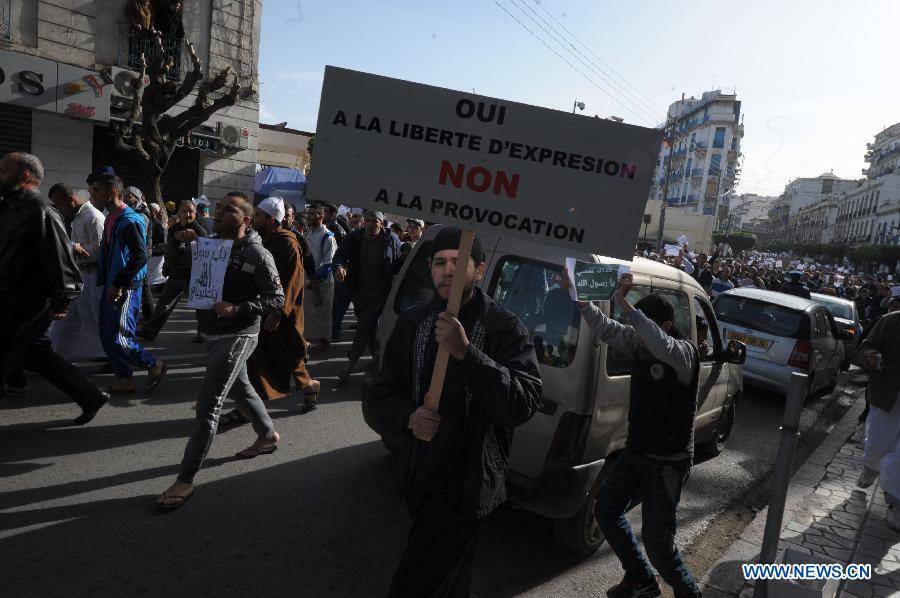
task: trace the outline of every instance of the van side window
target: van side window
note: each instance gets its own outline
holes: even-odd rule
[[[674,326],[685,338],[693,339],[694,335],[689,308],[688,296],[684,293],[665,289],[654,289],[654,292],[658,292],[671,302],[674,308],[675,314]],[[632,358],[627,354],[608,346],[607,351],[607,375],[622,375],[631,373],[632,365]],[[633,305],[651,292],[649,288],[635,286],[629,293],[627,298]],[[615,307],[615,301],[610,301],[610,317],[618,321],[622,321],[622,312]]]
[[[824,314],[823,310],[817,310],[814,315],[815,319],[815,323],[814,334],[815,338],[825,338],[828,336],[827,332],[829,327]]]
[[[434,241],[420,241],[414,249],[413,262],[409,264],[396,294],[394,304],[394,312],[398,315],[412,308],[430,302],[433,296],[434,292],[429,263],[431,254],[431,246]]]
[[[502,259],[494,270],[494,276],[491,282],[489,295],[501,306],[517,314],[527,328],[534,343],[539,363],[552,367],[565,368],[573,361],[577,346],[581,317],[567,290],[560,287],[559,266],[507,255]]]
[[[719,355],[722,349],[722,345],[714,313],[707,300],[694,296],[694,303],[695,312],[698,319],[697,324],[697,329],[696,346],[700,349],[701,361],[714,361],[716,356]],[[700,328],[700,317],[706,326],[705,331]]]

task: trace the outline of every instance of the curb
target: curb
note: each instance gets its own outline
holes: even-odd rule
[[[763,535],[768,511],[768,506],[760,511],[734,542],[698,582],[705,596],[716,598],[728,596],[740,596],[746,588],[753,587],[744,580],[740,565],[757,561],[761,551]],[[864,408],[865,402],[858,398],[834,427],[827,437],[815,450],[791,478],[782,521],[782,533],[793,516],[794,512],[815,489],[825,476],[828,466],[858,426],[858,417]]]

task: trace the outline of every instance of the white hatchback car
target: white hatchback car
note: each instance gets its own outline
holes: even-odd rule
[[[792,371],[809,375],[808,395],[824,389],[828,394],[836,387],[844,358],[844,340],[846,333],[838,329],[831,313],[827,307],[799,297],[778,292],[751,288],[740,288],[723,293],[716,298],[714,307],[724,340],[738,340],[746,345],[747,357],[742,370],[747,383],[786,395]]]

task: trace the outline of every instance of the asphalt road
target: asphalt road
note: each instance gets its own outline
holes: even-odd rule
[[[384,595],[405,542],[409,519],[395,491],[394,462],[362,420],[359,401],[361,374],[342,392],[332,389],[351,334],[309,363],[312,374],[323,381],[322,406],[311,414],[299,415],[299,395],[269,404],[282,444],[276,454],[247,461],[235,460],[233,454],[253,441],[249,425],[219,434],[197,479],[196,495],[175,513],[159,514],[153,510],[153,499],[173,481],[193,419],[193,398],[204,373],[204,346],[189,343],[193,333],[192,312],[178,309],[166,330],[149,347],[172,366],[154,397],[115,398],[88,426],[77,428],[65,426],[80,410],[44,381],[29,374],[30,398],[0,401],[0,590],[5,596],[240,596],[253,595],[367,597]],[[621,568],[606,546],[590,559],[577,556],[555,544],[550,521],[506,506],[491,516],[483,526],[472,591],[481,596],[600,596],[621,577]],[[729,446],[718,458],[696,464],[685,488],[679,513],[679,541],[683,546],[695,540],[719,513],[746,495],[766,474],[774,461],[783,402],[779,396],[747,388]],[[834,396],[809,401],[803,418],[807,430],[819,425],[819,414],[843,392],[840,388]],[[94,375],[99,385],[109,384],[112,376]],[[629,515],[639,530],[639,509]],[[142,388],[145,373],[135,378]]]

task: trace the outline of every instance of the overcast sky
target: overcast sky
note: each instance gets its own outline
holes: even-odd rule
[[[737,191],[776,196],[793,177],[813,177],[828,171],[845,178],[860,178],[866,146],[880,130],[900,120],[900,77],[896,76],[900,3],[893,0],[837,1],[673,2],[658,1],[637,3],[579,0],[455,0],[448,2],[405,0],[265,0],[260,58],[261,122],[288,122],[289,127],[309,131],[315,130],[323,69],[328,64],[552,108],[570,111],[576,98],[586,104],[584,115],[621,116],[628,122],[653,127],[664,121],[666,107],[683,94],[697,96],[711,89],[735,90],[741,100],[745,126],[743,176]]]

